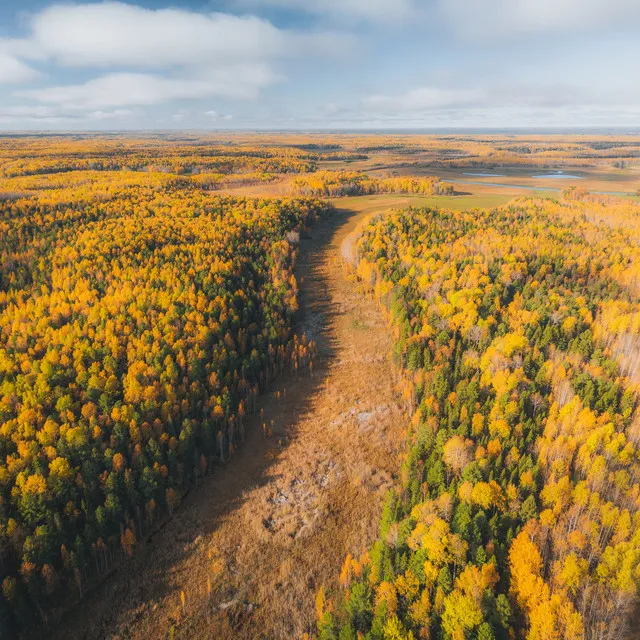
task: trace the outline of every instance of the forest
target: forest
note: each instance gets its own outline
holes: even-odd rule
[[[392,193],[431,195],[453,195],[454,190],[452,185],[442,183],[438,178],[428,177],[397,177],[377,178],[361,172],[333,171],[320,171],[307,175],[303,175],[294,179],[292,185],[294,193],[307,196],[325,197],[353,196]]]
[[[291,321],[297,309],[297,285],[293,274],[299,234],[330,208],[313,200],[250,199],[209,194],[194,184],[158,175],[111,175],[98,186],[97,173],[75,178],[86,163],[73,160],[74,176],[32,196],[12,197],[0,204],[0,232],[3,238],[0,256],[0,446],[0,554],[2,566],[2,614],[23,628],[45,620],[46,612],[68,588],[81,592],[90,577],[107,572],[118,553],[133,554],[137,540],[147,535],[157,521],[178,507],[183,493],[215,464],[226,460],[244,438],[244,417],[254,410],[256,397],[284,367],[308,365],[315,346],[291,333]],[[26,172],[37,176],[46,164],[36,161],[5,165],[5,173]],[[19,190],[42,187],[23,182]],[[62,172],[70,164],[63,159],[57,167]]]
[[[448,638],[608,639],[624,637],[631,627],[640,586],[640,415],[637,407],[640,303],[637,276],[639,219],[637,205],[568,192],[564,201],[520,200],[498,210],[461,212],[415,208],[377,219],[365,228],[358,245],[358,275],[389,317],[394,335],[394,359],[404,373],[404,392],[410,407],[409,443],[398,488],[387,495],[378,538],[363,556],[345,558],[337,592],[319,592],[316,599],[319,639]]]
[[[58,628],[59,637],[297,637],[316,640],[605,640],[635,637],[640,589],[640,212],[637,193],[640,138],[607,136],[236,134],[105,136],[5,136],[0,146],[0,637],[39,637]],[[159,576],[138,572],[142,548],[152,566],[160,550],[174,545],[170,525],[184,518],[192,528],[171,585],[144,601],[99,609],[108,584],[128,597],[131,581],[156,584]],[[253,520],[239,527],[198,513],[205,505],[240,513],[242,502]],[[239,499],[223,502],[217,491],[228,478],[237,479]],[[374,397],[370,366],[394,389],[383,398]],[[308,553],[311,567],[303,572],[297,564]],[[251,455],[262,461],[247,472]],[[354,363],[356,375],[338,372]]]

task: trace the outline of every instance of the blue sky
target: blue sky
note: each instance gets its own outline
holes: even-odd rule
[[[636,62],[640,59],[640,4],[637,0],[257,0],[89,2],[60,3],[43,0],[0,0],[0,130],[233,129],[340,129],[594,127],[640,127],[640,85]]]

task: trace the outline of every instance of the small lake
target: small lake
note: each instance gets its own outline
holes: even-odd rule
[[[497,182],[488,182],[476,180],[466,180],[445,178],[444,181],[448,183],[467,185],[477,185],[501,188],[520,189],[525,190],[547,192],[555,192],[559,193],[563,190],[557,187],[514,184],[510,184]],[[609,191],[592,191],[591,193],[603,195],[625,196],[632,195],[628,192]],[[583,179],[579,176],[572,176],[568,174],[563,174],[560,176],[557,174],[552,174],[546,177],[561,177]],[[540,178],[545,176],[531,176]]]
[[[504,174],[500,174],[481,172],[466,172],[461,175],[479,177],[506,177],[506,175]]]
[[[445,179],[445,182],[457,184],[472,185],[480,185],[492,187],[518,189],[522,189],[536,191],[545,191],[560,192],[561,189],[553,187],[541,187],[530,185],[523,185],[492,182],[485,182],[469,180],[451,179]]]
[[[557,172],[559,173],[543,174],[537,175],[533,175],[532,178],[537,179],[583,179],[583,176],[561,173],[563,172]]]

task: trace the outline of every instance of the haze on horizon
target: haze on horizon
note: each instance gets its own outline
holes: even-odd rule
[[[635,0],[303,0],[218,0],[211,2],[156,0],[62,3],[39,0],[4,0],[0,7],[0,130],[289,129],[345,129],[595,127],[636,128],[640,123],[640,92],[635,64],[640,57],[640,4]]]

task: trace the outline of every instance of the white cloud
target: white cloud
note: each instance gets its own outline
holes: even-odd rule
[[[55,106],[43,106],[21,105],[20,106],[0,107],[0,123],[11,124],[19,122],[46,123],[76,122],[80,121],[93,122],[112,120],[123,120],[134,116],[135,112],[124,109],[108,111],[99,110],[83,113]]]
[[[164,102],[222,96],[232,99],[253,99],[266,87],[279,82],[283,76],[276,71],[279,60],[335,51],[347,43],[338,34],[323,32],[305,33],[277,28],[269,22],[254,16],[237,16],[219,13],[199,13],[181,9],[148,9],[118,2],[104,2],[98,4],[54,5],[33,16],[29,22],[30,32],[25,39],[0,40],[0,83],[6,77],[27,76],[29,69],[19,58],[53,64],[57,67],[99,69],[104,73],[80,84],[58,85],[21,92],[16,95],[46,103],[82,109],[101,110],[132,105],[151,105]]]
[[[473,121],[512,119],[524,114],[552,114],[580,107],[615,120],[616,108],[629,120],[640,94],[632,81],[638,49],[631,40],[640,27],[640,0],[218,0],[208,6],[225,6],[270,16],[270,9],[309,14],[301,22],[314,26],[303,29],[280,28],[261,17],[175,8],[149,9],[119,1],[69,0],[70,4],[55,4],[25,19],[26,35],[22,38],[0,38],[0,83],[40,82],[3,95],[25,98],[33,104],[22,112],[25,120],[65,119],[68,123],[96,121],[170,122],[187,100],[203,100],[184,119],[184,123],[223,123],[228,100],[252,100],[283,79],[283,70],[297,82],[291,93],[269,91],[268,100],[243,107],[236,116],[241,121],[287,122],[291,111],[304,124],[309,103],[324,104],[330,97],[336,101],[317,108],[314,119],[328,125],[340,122],[422,122],[430,119],[444,125],[467,112]],[[153,109],[142,119],[128,109],[175,102],[166,108]],[[370,47],[368,57],[351,55],[354,41]],[[313,56],[338,58],[340,64],[313,65]],[[425,84],[408,91],[407,78],[417,78]],[[15,113],[0,112],[0,119],[19,119],[20,106]],[[329,24],[351,33],[327,31],[317,25]],[[364,91],[371,94],[363,100],[356,98]],[[571,111],[583,119],[587,111]],[[44,73],[51,74],[46,87]],[[207,111],[210,103],[219,111]]]
[[[41,106],[35,106],[21,105],[23,106],[0,107],[0,119],[38,119],[58,117],[59,115],[57,111],[49,107]]]
[[[602,92],[600,86],[572,86],[568,84],[538,84],[534,86],[513,84],[505,80],[498,84],[485,86],[481,89],[443,88],[435,86],[417,88],[403,93],[370,95],[361,101],[359,111],[343,112],[346,123],[351,122],[358,128],[365,122],[371,127],[450,127],[463,126],[508,127],[598,125],[637,125],[640,112],[637,90],[623,91],[613,88]]]
[[[220,114],[214,110],[210,110],[203,113],[206,118],[213,120],[221,119],[225,121],[229,121],[233,119],[233,116],[229,114]]]
[[[116,109],[111,111],[97,110],[98,111],[89,112],[84,116],[89,120],[95,121],[112,120],[120,120],[129,118],[135,115],[134,111],[127,109]]]
[[[368,110],[375,112],[403,112],[432,110],[466,106],[485,102],[486,98],[484,93],[476,90],[458,89],[447,89],[435,87],[425,87],[412,90],[400,95],[375,95],[364,98],[363,107]]]
[[[337,21],[351,20],[389,25],[400,22],[429,25],[475,39],[484,39],[491,36],[502,35],[517,37],[525,34],[601,29],[612,26],[627,27],[640,24],[640,2],[636,0],[231,0],[235,6],[252,8],[271,7],[281,7],[311,14],[328,16]]]
[[[481,40],[498,35],[516,38],[526,34],[535,34],[559,32],[574,32],[589,30],[601,30],[611,27],[627,28],[640,25],[640,2],[635,0],[442,0],[437,0],[437,13],[450,29],[470,38]]]
[[[203,14],[180,9],[166,9],[152,10],[117,2],[107,2],[98,4],[72,5],[55,5],[34,16],[31,22],[31,34],[28,39],[33,45],[33,56],[44,56],[64,66],[97,67],[164,68],[174,66],[189,66],[213,62],[219,64],[276,57],[286,53],[288,34],[262,19],[251,16],[240,17],[219,13]]]
[[[31,17],[29,24],[30,32],[26,38],[0,41],[0,51],[8,51],[17,57],[51,61],[63,67],[92,68],[161,69],[211,65],[222,66],[239,63],[272,61],[311,53],[326,55],[351,44],[351,38],[345,34],[323,31],[300,31],[278,28],[265,19],[250,15],[239,16],[222,13],[200,13],[183,9],[149,9],[119,2],[103,2],[96,4],[70,4],[54,5]]]
[[[521,35],[526,32],[534,33],[585,29],[601,29],[608,26],[630,26],[629,21],[633,24],[640,25],[640,2],[636,0],[231,0],[235,6],[255,8],[268,7],[280,7],[317,15],[325,15],[340,21],[346,20],[378,23],[382,25],[411,21],[417,24],[429,24],[480,39],[491,35],[502,34]]]
[[[134,105],[143,106],[176,100],[199,99],[215,96],[221,96],[244,99],[255,97],[261,88],[277,81],[278,77],[267,67],[260,65],[239,66],[212,70],[197,77],[177,78],[168,78],[158,75],[138,73],[112,73],[88,81],[82,84],[57,86],[40,89],[24,90],[15,94],[21,97],[31,98],[45,103],[80,109],[101,109]]]
[[[638,103],[638,93],[615,90],[601,92],[598,87],[591,87],[549,84],[533,86],[514,84],[504,81],[499,84],[488,85],[483,88],[443,88],[435,86],[416,88],[401,94],[391,95],[379,94],[365,97],[361,102],[361,109],[366,116],[408,118],[426,116],[454,114],[458,117],[463,111],[476,114],[483,113],[527,113],[534,109],[548,113],[579,109],[590,109],[593,113],[614,111],[619,108],[626,113]]]
[[[36,78],[39,74],[23,62],[10,55],[0,51],[0,84],[15,84],[27,82]]]

